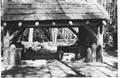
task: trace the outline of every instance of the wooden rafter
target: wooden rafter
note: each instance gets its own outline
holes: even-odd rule
[[[77,31],[76,31],[71,27],[68,28],[77,36],[79,35]]]
[[[21,28],[17,31],[16,32],[18,33],[12,34],[11,41],[10,43],[13,43],[17,42],[17,41],[19,37],[24,31],[26,28],[23,27]]]

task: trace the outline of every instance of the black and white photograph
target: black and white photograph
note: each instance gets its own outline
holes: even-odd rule
[[[0,42],[1,54],[0,58],[1,62],[1,78],[71,78],[100,78],[119,78],[118,75],[118,47],[118,0],[0,0],[0,19],[1,17],[0,24],[0,36],[1,40]]]

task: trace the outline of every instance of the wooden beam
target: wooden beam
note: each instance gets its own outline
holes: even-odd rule
[[[91,48],[87,48],[87,53],[86,62],[92,62],[92,52]]]
[[[102,56],[103,48],[103,26],[101,27],[100,25],[98,28],[97,41],[97,48],[96,52],[97,56],[96,54],[97,60],[97,62],[103,62],[103,54]]]
[[[72,20],[72,22],[68,20],[53,20],[55,21],[51,20],[47,21],[48,20],[44,21],[41,21],[37,20],[35,21],[1,21],[2,26],[4,22],[8,23],[7,24],[7,25],[12,26],[18,26],[18,22],[20,26],[20,24],[21,24],[26,27],[29,28],[45,27],[46,27],[49,28],[47,27],[53,28],[57,28],[70,27],[77,27],[89,25],[86,23],[86,20],[82,21],[84,20]],[[93,20],[91,20],[89,24],[91,26],[97,26],[97,24],[98,24],[100,20],[97,21],[97,22]]]
[[[97,40],[97,45],[103,45],[103,27],[100,27],[99,25],[98,29]]]
[[[19,30],[16,31],[11,35],[9,39],[12,40],[14,37],[15,36],[18,34]]]
[[[79,35],[78,32],[71,27],[68,28],[77,36]]]
[[[52,34],[52,39],[53,43],[56,43],[57,41],[57,35],[58,29],[56,28],[52,28],[52,32],[51,30]]]
[[[12,43],[16,43],[17,42],[20,35],[24,32],[26,28],[22,27],[20,29],[11,35],[11,39],[10,44]]]
[[[4,38],[3,42],[4,40],[3,44],[4,44],[3,57],[4,58],[3,62],[5,66],[6,67],[7,67],[9,63],[8,64],[9,60],[9,51],[10,39],[9,41],[10,35],[8,30],[7,33],[4,37]]]
[[[33,33],[34,29],[33,28],[29,28],[29,35],[28,40],[29,42],[33,42]]]
[[[11,59],[9,61],[11,66],[15,66],[15,59],[16,61],[15,57],[16,51],[16,47],[13,43],[11,46],[10,44],[10,55],[9,59]]]
[[[93,43],[92,46],[92,53],[91,58],[92,56],[92,62],[96,62],[96,50],[97,46],[96,43]]]

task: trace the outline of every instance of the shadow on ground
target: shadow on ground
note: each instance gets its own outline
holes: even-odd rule
[[[118,63],[116,63],[118,62],[114,63],[114,68],[118,69]]]
[[[118,57],[118,53],[113,50],[109,50],[111,51],[104,51],[111,56]]]
[[[85,76],[81,74],[77,71],[67,65],[65,65],[62,63],[57,61],[57,62],[53,60],[47,60],[47,63],[43,65],[37,65],[39,66],[32,65],[34,66],[29,65],[25,66],[23,66],[27,64],[24,62],[24,65],[19,66],[15,66],[12,68],[8,70],[6,70],[2,72],[1,73],[1,77],[4,78],[24,78],[29,77],[27,78],[32,77],[32,78],[36,77],[40,78],[41,77],[56,77],[54,76],[61,77],[85,77]]]
[[[51,73],[49,72],[45,71],[47,72],[43,71],[44,67],[40,67],[38,68],[30,66],[22,67],[16,66],[12,68],[13,69],[7,70],[2,72],[2,77],[6,77],[9,76],[10,78],[13,77],[18,78],[16,77],[20,78],[23,77],[23,78],[28,76],[29,77],[34,76],[32,77],[37,76],[39,77],[42,76],[46,74],[47,74]]]

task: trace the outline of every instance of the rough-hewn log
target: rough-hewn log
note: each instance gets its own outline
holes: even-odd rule
[[[81,56],[81,54],[82,52],[80,51],[84,51],[80,48],[82,47],[77,47],[79,48],[76,48],[78,52],[74,53],[76,54],[75,57],[76,60],[80,60]]]
[[[4,47],[3,52],[3,56],[4,60],[3,61],[6,69],[7,68],[8,69],[15,65],[16,60],[15,62],[16,50],[16,46],[12,44],[13,45],[9,45],[12,43],[17,42],[18,39],[21,32],[22,31],[24,30],[21,30],[21,27],[18,31],[18,29],[15,30],[11,28],[13,27],[10,28],[6,22],[4,25],[3,23],[3,33],[4,31],[3,36],[4,36],[3,39],[3,49]]]
[[[33,28],[29,28],[29,36],[28,40],[29,42],[33,42],[33,33],[34,29]]]
[[[103,45],[103,27],[101,26],[102,27],[99,26],[97,30],[98,30],[97,37],[97,45]]]
[[[11,44],[10,47],[10,53],[8,59],[9,57],[9,65],[11,66],[20,65],[21,63],[21,54],[22,48],[15,48],[17,47],[13,44]]]
[[[73,20],[73,25],[70,25],[68,22],[70,21],[66,20],[56,20],[55,21],[54,20],[55,24],[51,22],[53,22],[53,20],[39,21],[36,22],[35,20],[27,20],[21,21],[17,20],[16,22],[16,20],[8,21],[2,20],[1,23],[2,26],[6,21],[7,25],[12,26],[13,26],[17,27],[19,24],[20,22],[22,25],[22,26],[30,28],[39,28],[37,27],[41,28],[45,27],[44,28],[52,27],[50,28],[62,28],[71,27],[75,27],[88,26],[88,24],[85,22],[84,23],[83,20],[77,20]],[[94,19],[96,20],[92,20],[93,21],[89,23],[89,27],[90,26],[97,26],[98,24],[101,20],[100,20]],[[86,21],[88,20],[84,20],[85,21]],[[89,21],[90,21],[89,19],[88,22]]]
[[[16,66],[17,65],[21,65],[21,56],[22,48],[16,48],[15,61]]]
[[[86,62],[92,62],[92,52],[91,48],[87,48],[87,55]]]
[[[10,58],[9,63],[12,67],[13,66],[15,65],[15,57],[16,51],[16,47],[13,43],[11,46],[10,44],[10,56],[9,60]]]
[[[18,34],[19,30],[16,30],[10,37],[9,39],[11,40]]]
[[[97,46],[96,43],[93,43],[92,46],[92,62],[96,62],[96,50]]]
[[[103,62],[103,58],[102,53],[103,50],[101,49],[103,49],[101,45],[98,45],[96,51],[96,61],[99,62]]]
[[[7,32],[5,36],[4,37],[4,41],[3,39],[4,43],[3,41],[4,47],[3,46],[4,49],[3,54],[4,62],[5,68],[9,63],[8,64],[9,58],[9,47],[10,43],[8,42],[10,42],[9,37],[10,39],[10,35],[8,31]]]
[[[97,28],[94,29],[89,27],[89,26],[84,26],[85,29],[88,31],[89,34],[91,34],[89,35],[90,41],[92,38],[93,41],[92,44],[89,41],[87,43],[90,43],[90,45],[88,45],[92,47],[91,49],[92,49],[92,52],[91,53],[92,62],[102,62],[103,61],[102,52],[103,51],[103,28],[105,28],[102,26],[102,24],[100,26],[96,26]],[[95,42],[94,40],[96,40]],[[93,39],[95,39],[93,40]],[[97,32],[96,31],[97,31]]]
[[[52,28],[52,32],[51,30],[52,34],[52,39],[53,43],[56,43],[57,41],[57,35],[58,29],[56,28]]]
[[[79,35],[78,32],[71,27],[68,28],[77,36]]]
[[[97,51],[96,49],[97,54],[96,52],[97,56],[96,55],[97,58],[98,63],[99,62],[103,62],[103,58],[102,54],[103,50],[103,25],[102,27],[98,27],[97,42]]]
[[[9,32],[7,32],[6,36],[4,38],[4,55],[3,53],[4,60],[4,64],[7,69],[8,69],[16,65],[17,64],[21,64],[17,62],[19,62],[19,60],[16,61],[17,58],[21,59],[20,58],[21,56],[19,51],[17,50],[15,45],[13,44],[10,45],[10,39],[11,35],[10,37]]]
[[[12,34],[11,37],[11,42],[9,43],[16,43],[18,40],[20,35],[24,32],[26,28],[23,27],[21,28],[17,31]]]

